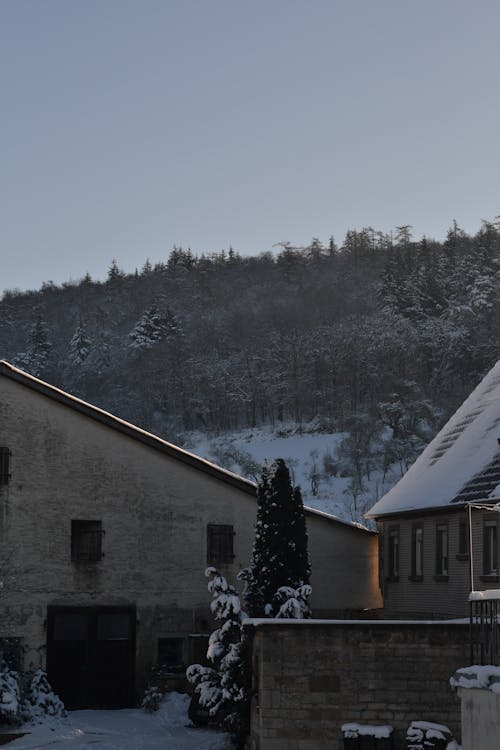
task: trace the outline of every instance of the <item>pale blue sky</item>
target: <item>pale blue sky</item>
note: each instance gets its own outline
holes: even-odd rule
[[[470,233],[500,211],[500,3],[495,0],[138,0],[0,0],[0,288],[34,288],[50,278],[58,283],[85,273],[103,279],[113,256],[129,272],[149,258],[164,261],[174,243],[202,253],[233,247],[243,253],[259,253],[284,240],[303,245],[314,235],[326,241],[331,233],[340,243],[347,229],[371,225],[386,232],[403,223],[413,224],[415,233],[442,238],[454,218]]]

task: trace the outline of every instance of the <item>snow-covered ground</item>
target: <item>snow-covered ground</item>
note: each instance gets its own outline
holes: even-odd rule
[[[24,736],[5,746],[16,750],[89,750],[228,750],[230,746],[228,735],[213,730],[189,728],[190,723],[187,714],[188,696],[175,693],[171,693],[165,696],[158,712],[149,715],[140,709],[130,709],[115,711],[100,711],[90,710],[70,712],[66,719],[48,719],[42,724],[25,726],[17,731],[29,732]]]
[[[256,482],[259,478],[263,462],[283,457],[292,475],[292,482],[301,487],[304,504],[331,514],[348,521],[362,521],[364,512],[369,508],[398,481],[402,474],[399,466],[395,465],[384,478],[381,471],[373,470],[363,481],[363,490],[358,494],[352,492],[352,476],[344,476],[338,458],[339,446],[346,434],[341,432],[330,433],[314,431],[315,425],[309,425],[300,430],[294,425],[282,425],[278,432],[269,426],[212,436],[197,432],[184,434],[184,448]]]

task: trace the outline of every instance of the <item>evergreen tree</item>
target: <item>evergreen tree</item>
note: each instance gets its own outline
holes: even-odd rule
[[[307,545],[307,536],[305,516],[300,489],[292,486],[288,469],[283,459],[277,459],[268,467],[264,467],[257,492],[258,500],[257,520],[251,567],[240,577],[247,580],[245,596],[250,616],[257,617],[274,615],[282,604],[278,592],[283,587],[288,587],[296,590],[309,583],[310,569]]]
[[[89,355],[91,347],[91,341],[87,334],[81,319],[72,337],[69,346],[69,359],[72,365],[77,367],[83,364]]]
[[[47,368],[49,358],[51,350],[51,344],[48,338],[47,327],[40,314],[38,314],[36,321],[31,327],[29,337],[29,344],[28,349],[17,357],[17,364],[34,376],[42,376]]]
[[[148,349],[154,346],[155,344],[172,336],[179,332],[179,327],[173,313],[168,309],[164,311],[160,311],[155,305],[146,310],[129,334],[129,337],[131,341],[130,346],[136,349]]]

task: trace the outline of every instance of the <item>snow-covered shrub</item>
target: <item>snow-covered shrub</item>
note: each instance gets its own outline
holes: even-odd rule
[[[158,711],[163,695],[162,691],[158,687],[154,686],[149,686],[145,691],[141,704],[141,708],[148,713],[152,713]]]
[[[18,673],[5,666],[3,666],[0,672],[0,724],[16,724],[20,722],[20,692],[19,677]]]
[[[308,618],[312,615],[308,601],[312,591],[312,586],[305,584],[295,589],[288,586],[283,586],[278,589],[275,596],[275,600],[278,610],[275,615],[276,618],[293,619],[303,619]]]
[[[207,656],[211,666],[192,664],[186,671],[186,675],[196,694],[196,699],[201,707],[207,710],[214,722],[231,731],[236,740],[240,741],[248,730],[248,667],[247,663],[248,653],[247,644],[242,632],[241,623],[245,616],[241,608],[241,603],[237,592],[215,568],[209,566],[204,573],[209,578],[208,589],[212,595],[211,610],[216,621],[223,623],[210,635]]]
[[[421,750],[423,747],[426,750],[446,750],[452,741],[452,735],[450,729],[445,725],[424,721],[413,721],[407,729],[406,742],[408,750]]]
[[[28,685],[22,707],[22,716],[25,721],[41,721],[47,716],[58,718],[64,717],[66,713],[64,705],[60,698],[54,693],[45,673],[43,670],[39,669],[33,673]]]

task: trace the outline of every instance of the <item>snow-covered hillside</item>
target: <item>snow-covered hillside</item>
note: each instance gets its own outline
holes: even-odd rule
[[[362,487],[343,469],[342,454],[342,442],[347,433],[314,432],[315,424],[299,429],[296,425],[288,424],[277,431],[269,426],[212,436],[196,432],[184,434],[184,447],[193,452],[245,477],[258,481],[263,463],[282,457],[289,467],[293,482],[301,487],[304,504],[337,516],[344,520],[368,522],[363,518],[365,511],[391,488],[402,475],[401,467],[397,464],[384,474],[380,469],[375,468],[363,477]]]

